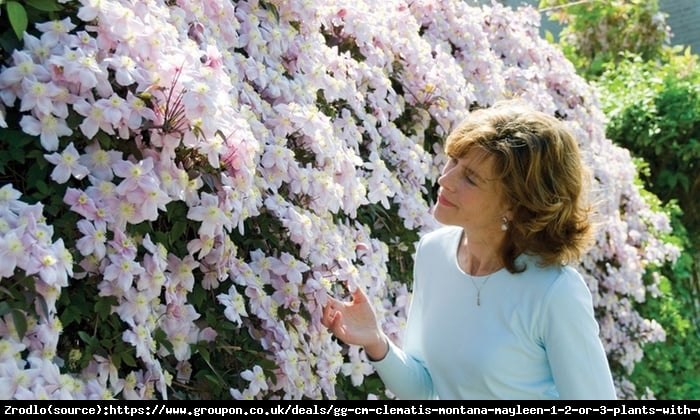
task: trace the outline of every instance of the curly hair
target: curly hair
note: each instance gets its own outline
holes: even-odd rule
[[[508,233],[500,251],[505,267],[511,272],[522,272],[526,267],[516,267],[515,259],[522,253],[532,254],[540,257],[542,265],[566,264],[579,260],[593,242],[593,224],[590,217],[592,210],[586,194],[591,173],[582,161],[577,141],[564,122],[549,114],[533,109],[521,100],[510,99],[498,102],[490,107],[475,110],[447,137],[445,151],[450,156],[460,158],[473,150],[479,150],[492,160],[501,191],[513,210],[512,220],[508,221]]]

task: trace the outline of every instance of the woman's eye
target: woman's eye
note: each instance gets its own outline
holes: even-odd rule
[[[477,185],[474,178],[471,176],[471,172],[469,171],[465,171],[464,170],[463,177],[468,184],[473,185]],[[454,157],[450,156],[448,162],[446,166],[447,168],[451,168],[455,167],[459,165],[459,159],[456,157]]]

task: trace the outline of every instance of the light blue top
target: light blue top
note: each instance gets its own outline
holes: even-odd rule
[[[584,399],[594,400],[615,399],[616,394],[605,351],[599,337],[599,327],[594,315],[591,294],[579,273],[569,266],[540,268],[533,257],[522,255],[517,261],[527,263],[527,269],[522,273],[514,275],[503,269],[488,276],[469,276],[458,267],[457,252],[462,233],[461,227],[443,227],[424,236],[419,243],[415,259],[413,292],[402,349],[391,342],[387,357],[372,363],[387,387],[400,399],[499,399],[508,400],[561,399],[565,400]],[[477,306],[477,285],[481,288],[480,297],[481,305]]]

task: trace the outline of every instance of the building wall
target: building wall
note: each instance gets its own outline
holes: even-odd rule
[[[673,36],[671,40],[673,45],[685,45],[691,47],[691,52],[695,54],[700,54],[700,0],[660,0],[659,3],[661,11],[668,14],[666,20],[671,29]]]

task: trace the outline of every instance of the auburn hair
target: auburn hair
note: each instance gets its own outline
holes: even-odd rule
[[[501,192],[512,209],[513,217],[509,222],[506,238],[500,252],[505,266],[511,272],[522,272],[526,267],[516,267],[515,259],[522,253],[539,256],[542,265],[566,264],[579,260],[593,242],[594,231],[590,216],[592,209],[588,201],[587,190],[591,174],[582,161],[577,141],[564,122],[549,114],[533,109],[521,100],[510,99],[497,102],[491,107],[474,110],[447,136],[445,151],[450,157],[462,158],[470,151],[479,150],[491,159]]]

